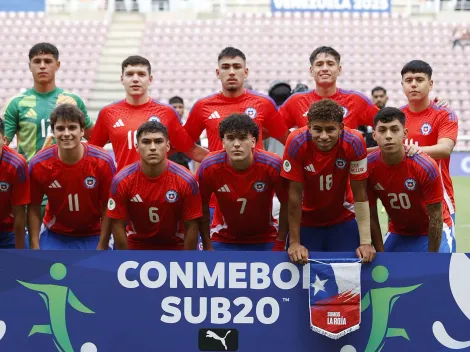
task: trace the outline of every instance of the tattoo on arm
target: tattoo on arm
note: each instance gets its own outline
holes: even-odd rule
[[[427,207],[429,219],[428,238],[429,243],[428,248],[429,252],[437,252],[440,246],[442,235],[443,226],[442,209],[442,203],[435,203],[433,204],[429,204]]]

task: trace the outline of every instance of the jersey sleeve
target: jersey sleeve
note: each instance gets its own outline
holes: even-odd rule
[[[433,159],[432,161],[429,157],[429,160],[432,164],[432,170],[424,171],[426,170],[421,169],[422,177],[422,187],[424,199],[424,203],[427,205],[436,203],[441,202],[444,198],[443,193],[444,195],[442,179],[437,165]],[[431,168],[431,166],[428,167]]]
[[[292,105],[293,105],[291,100],[289,99],[284,102],[284,103],[279,109],[279,114],[287,129],[293,128],[293,127],[297,125],[295,118],[295,114],[293,113],[291,109]]]
[[[170,144],[175,147],[177,151],[182,152],[187,152],[194,146],[194,142],[191,138],[187,131],[182,125],[179,119],[177,113],[172,109],[170,107],[167,113],[168,115],[167,125]]]
[[[351,180],[362,180],[367,178],[368,174],[367,149],[365,141],[362,135],[358,131],[354,130],[350,130],[349,137],[344,137],[350,141],[347,144],[349,148],[350,168],[349,167],[350,176]]]
[[[96,123],[89,141],[87,142],[95,146],[103,147],[109,140],[108,122],[107,115],[105,110],[100,110]]]
[[[30,203],[31,196],[30,193],[30,180],[28,167],[25,160],[22,158],[21,164],[17,170],[17,176],[16,181],[13,185],[12,188],[11,205],[14,206],[26,205]]]
[[[288,189],[287,180],[284,178],[279,174],[275,176],[274,185],[274,189],[277,197],[280,203],[284,203],[288,201]]]
[[[110,218],[120,220],[124,220],[128,219],[128,197],[126,197],[126,191],[125,182],[121,181],[119,183],[115,177],[112,182],[111,189],[107,206],[107,216]]]
[[[266,98],[265,107],[265,113],[263,127],[268,131],[270,136],[277,139],[281,138],[287,132],[287,128],[284,123],[283,119],[280,115],[276,106],[274,102]]]
[[[355,102],[354,102],[357,107],[358,115],[358,125],[373,126],[373,121],[375,116],[379,110],[379,109],[369,98],[364,95],[359,93],[358,95],[355,95]]]
[[[295,133],[291,133],[287,139],[286,146],[284,152],[282,168],[281,172],[281,176],[289,180],[299,182],[304,182],[304,177],[302,164],[302,159],[304,152],[303,146],[298,147],[300,142],[299,140],[300,134]]]
[[[449,138],[456,142],[458,133],[458,120],[457,116],[453,111],[449,109],[445,109],[441,116],[438,131],[438,140],[442,138]]]
[[[31,167],[31,163],[29,168],[30,184],[30,198],[31,204],[38,205],[42,204],[43,198],[45,193],[43,189],[42,185],[39,181],[39,177],[37,168],[36,164]]]
[[[183,221],[195,219],[203,216],[202,209],[201,195],[199,189],[196,183],[195,190],[188,186],[187,192],[183,201],[183,208],[182,217]]]
[[[203,102],[196,102],[193,107],[190,111],[186,122],[184,126],[185,129],[188,133],[193,142],[198,141],[202,132],[205,128],[205,122],[203,114]]]
[[[12,141],[18,129],[19,125],[19,113],[17,101],[16,97],[12,98],[6,106],[3,112],[3,118],[5,125],[5,136],[10,143]]]
[[[89,116],[85,105],[83,101],[79,96],[75,95],[75,99],[77,103],[78,108],[84,113],[85,119],[85,130],[93,126],[93,122]]]

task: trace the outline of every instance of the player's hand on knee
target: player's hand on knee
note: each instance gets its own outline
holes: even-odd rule
[[[288,253],[290,259],[293,263],[300,264],[302,265],[307,263],[308,261],[308,250],[303,246],[299,243],[295,243],[289,246]]]
[[[376,256],[376,252],[375,248],[372,245],[366,244],[359,246],[356,251],[356,255],[361,259],[363,263],[367,263],[372,261],[375,257]]]

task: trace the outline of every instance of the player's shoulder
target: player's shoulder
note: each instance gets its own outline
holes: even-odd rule
[[[262,102],[264,104],[271,105],[275,107],[277,110],[277,105],[272,98],[265,94],[250,90],[249,91],[247,88],[246,93],[250,99],[258,100]]]
[[[57,145],[52,145],[37,152],[31,160],[30,159],[29,168],[31,169],[36,165],[41,163],[45,163],[52,159],[56,157],[57,153]]]
[[[399,110],[400,110],[405,113],[407,112],[409,107],[408,104],[406,104],[404,105],[400,107],[399,106]]]
[[[118,186],[121,182],[125,180],[133,177],[140,169],[140,163],[141,162],[137,161],[125,167],[116,174],[113,178],[111,185],[111,194],[115,194],[116,191]]]
[[[288,97],[288,99],[284,102],[282,106],[285,106],[296,105],[299,101],[307,99],[311,96],[312,90],[310,90],[306,92],[299,92],[295,93]]]
[[[373,164],[379,160],[380,160],[380,149],[377,149],[373,151],[369,153],[368,152],[367,158],[368,164]]]
[[[430,157],[424,153],[416,154],[412,157],[406,157],[409,164],[410,162],[414,170],[424,172],[432,181],[439,176],[439,169],[435,160]]]
[[[430,107],[434,113],[439,117],[437,118],[442,118],[447,119],[452,122],[457,122],[458,118],[454,111],[449,107],[438,106],[433,102],[431,102]]]
[[[99,117],[103,114],[114,111],[114,110],[118,109],[122,109],[122,108],[124,105],[125,100],[123,99],[119,99],[121,100],[115,101],[102,107],[99,112],[98,117]]]
[[[104,149],[95,145],[87,144],[86,146],[88,149],[88,155],[93,158],[99,160],[101,163],[106,164],[110,167],[112,172],[115,173],[116,171],[115,163],[113,159],[109,153]]]
[[[307,145],[307,143],[312,141],[312,137],[308,128],[308,126],[305,126],[296,130],[295,130],[289,134],[286,144],[287,148],[288,155],[294,159],[302,148],[302,147]]]
[[[353,150],[356,157],[363,155],[367,151],[364,139],[361,133],[357,130],[348,128],[349,127],[344,127],[343,131],[340,133],[339,138],[344,141],[343,145]]]
[[[2,149],[2,160],[6,163],[10,165],[17,173],[19,177],[23,179],[26,178],[26,175],[28,168],[25,158],[21,155],[12,149],[5,145],[4,145]]]
[[[273,170],[275,170],[279,174],[281,170],[282,160],[277,154],[267,151],[259,149],[255,149],[255,162],[261,164],[265,165],[268,169]]]
[[[151,102],[152,107],[155,109],[156,109],[161,113],[176,117],[180,120],[179,116],[174,108],[169,104],[164,103],[159,101],[155,99],[152,99]]]
[[[197,194],[198,192],[198,185],[196,180],[189,170],[182,166],[170,160],[168,160],[168,171],[173,174],[175,175],[185,183],[189,185],[193,194]]]
[[[371,106],[374,105],[371,99],[363,93],[359,91],[353,90],[349,90],[341,88],[339,88],[338,91],[341,95],[345,96],[349,96],[354,98],[354,99],[366,102],[367,104]]]
[[[4,110],[8,110],[8,109],[19,105],[19,104],[22,100],[30,95],[32,95],[31,90],[32,89],[27,89],[22,92],[10,97],[7,102],[5,106]]]
[[[207,105],[211,105],[210,104],[215,102],[218,98],[220,93],[215,93],[201,98],[195,101],[190,111],[190,113],[196,109],[200,109]]]

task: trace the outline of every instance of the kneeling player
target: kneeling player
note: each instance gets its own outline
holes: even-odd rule
[[[204,217],[202,222],[201,235],[204,248],[213,248],[217,250],[271,250],[278,234],[277,228],[272,216],[272,200],[275,191],[281,203],[279,222],[279,235],[284,239],[288,228],[287,221],[287,195],[280,173],[282,162],[278,155],[255,148],[259,134],[259,129],[256,123],[246,114],[232,114],[222,121],[219,126],[219,136],[225,150],[210,153],[202,162],[198,171],[198,179],[201,190]],[[216,194],[217,202],[209,236],[209,201],[212,193]]]
[[[101,233],[110,233],[110,223],[106,215],[106,209],[107,197],[115,168],[114,162],[107,152],[100,148],[80,142],[84,134],[85,122],[85,117],[82,111],[74,105],[64,104],[55,108],[50,117],[51,128],[57,144],[37,153],[30,162],[31,194],[31,203],[28,209],[28,223],[31,249],[89,249],[96,249]],[[39,238],[41,224],[41,203],[44,195],[48,196],[48,201],[43,222],[46,227]]]
[[[198,222],[202,215],[201,202],[198,185],[195,179],[187,169],[167,159],[167,154],[170,148],[170,144],[166,127],[157,121],[148,121],[139,127],[136,134],[137,150],[140,156],[140,160],[126,167],[117,174],[112,182],[108,204],[108,215],[112,220],[112,226],[116,249],[171,250],[189,249],[193,250],[197,249]],[[107,248],[109,236],[101,238],[99,249]]]
[[[344,108],[330,99],[324,99],[312,104],[307,114],[309,124],[291,133],[286,144],[284,155],[283,169],[281,175],[289,181],[289,255],[292,262],[305,263],[308,258],[308,251],[346,252],[353,251],[365,262],[371,261],[375,256],[375,249],[371,246],[370,227],[370,216],[366,190],[367,168],[367,151],[365,142],[360,132],[344,127],[343,120]]]
[[[0,248],[13,248],[24,249],[25,228],[26,224],[25,205],[29,204],[30,200],[30,189],[28,167],[24,158],[5,145],[4,128],[4,122],[0,118]]]
[[[374,130],[373,135],[380,148],[368,155],[368,167],[369,171],[368,190],[371,209],[371,228],[373,243],[377,251],[398,252],[443,252],[450,253],[455,240],[452,231],[452,221],[447,207],[443,201],[443,189],[442,180],[436,162],[426,154],[416,154],[412,157],[408,157],[405,153],[403,142],[407,135],[407,131],[405,127],[405,114],[397,108],[383,108],[374,119]],[[383,243],[377,212],[376,203],[378,197],[383,203],[390,218],[387,234]]]

